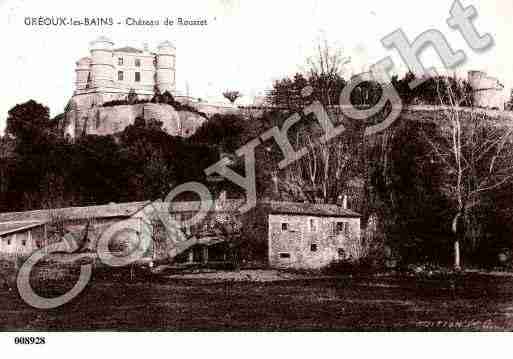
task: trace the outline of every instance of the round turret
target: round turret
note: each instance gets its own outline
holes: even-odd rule
[[[491,77],[482,71],[468,71],[468,81],[472,89],[473,105],[477,107],[497,109],[503,110],[506,101],[504,91],[504,87],[497,78]]]
[[[91,67],[92,87],[108,87],[113,85],[114,76],[113,53],[113,42],[104,36],[102,36],[91,42],[90,46],[91,60]]]
[[[176,48],[172,43],[168,41],[164,41],[158,46],[156,54],[156,85],[161,93],[168,91],[172,94],[175,94],[175,75],[176,53]]]
[[[481,89],[483,84],[483,80],[486,79],[487,75],[485,72],[481,71],[469,71],[468,74],[468,81],[471,86],[474,90]]]

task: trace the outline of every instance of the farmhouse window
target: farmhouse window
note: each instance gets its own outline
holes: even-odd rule
[[[140,82],[141,80],[141,73],[139,72],[135,72],[135,82]]]
[[[140,67],[141,65],[140,59],[135,59],[135,65],[136,67]]]
[[[124,79],[124,75],[123,71],[118,71],[118,81],[123,81]]]
[[[336,234],[347,234],[347,222],[337,222],[336,227]]]
[[[22,246],[26,246],[26,240],[22,240]]]
[[[118,65],[121,66],[122,66],[124,62],[123,57],[119,57],[118,60]]]
[[[288,223],[282,223],[281,225],[282,231],[287,231],[288,229]]]

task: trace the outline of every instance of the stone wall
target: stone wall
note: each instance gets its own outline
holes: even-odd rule
[[[163,127],[170,135],[177,136],[187,137],[193,134],[196,130],[207,119],[197,114],[186,111],[177,111],[170,105],[164,104],[144,103],[146,104],[127,105],[123,105],[107,107],[95,107],[83,110],[72,109],[66,113],[66,118],[64,127],[64,131],[73,138],[88,134],[107,135],[123,131],[128,126],[133,123],[137,117],[141,117],[147,120],[155,119],[163,122]]]
[[[337,260],[352,258],[356,258],[358,254],[357,246],[360,240],[360,218],[324,217],[299,215],[269,214],[269,263],[271,267],[310,268],[321,268]],[[338,222],[343,223],[341,232],[337,227]]]

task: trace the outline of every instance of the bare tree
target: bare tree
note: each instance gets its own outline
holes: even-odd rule
[[[223,91],[223,96],[227,99],[233,104],[238,98],[242,97],[242,95],[239,91],[233,90],[228,90],[224,92]]]
[[[440,164],[442,179],[442,193],[449,201],[453,207],[451,231],[454,237],[454,264],[455,270],[461,268],[461,260],[460,247],[464,236],[463,223],[469,223],[472,209],[482,204],[490,192],[498,189],[513,179],[513,127],[490,119],[482,112],[463,110],[459,105],[467,99],[458,97],[454,92],[451,86],[447,83],[446,88],[449,105],[441,107],[444,115],[436,136],[430,136],[423,130],[424,137],[431,148],[432,161]],[[442,84],[439,80],[437,87],[441,104],[442,98],[440,88]]]
[[[340,85],[346,65],[351,61],[350,57],[344,55],[342,49],[336,47],[331,44],[324,38],[318,42],[315,55],[308,58],[307,63],[309,68],[308,73],[310,82],[312,83],[317,94],[318,99],[324,106],[331,106],[337,104],[341,89]]]
[[[329,143],[325,143],[319,140],[312,140],[310,134],[306,134],[297,133],[296,140],[299,147],[304,147],[308,148],[307,154],[301,159],[295,162],[285,169],[282,176],[278,177],[277,187],[280,192],[287,193],[289,197],[295,200],[312,202],[313,203],[337,203],[342,198],[342,194],[346,189],[346,185],[349,180],[355,176],[354,160],[352,161],[354,154],[349,143],[343,139],[336,139]]]
[[[356,175],[355,166],[355,148],[347,135],[328,141],[328,133],[320,134],[313,126],[305,126],[301,129],[297,129],[295,143],[298,148],[306,147],[308,151],[304,157],[285,169],[283,176],[279,176],[278,188],[297,200],[327,203],[337,203],[345,190],[347,182]],[[335,117],[337,111],[331,111],[334,104],[334,99],[339,99],[342,83],[341,79],[346,65],[351,59],[343,55],[342,50],[331,45],[325,39],[318,42],[315,55],[307,59],[309,84],[311,84],[314,97]],[[316,131],[319,136],[314,138]]]

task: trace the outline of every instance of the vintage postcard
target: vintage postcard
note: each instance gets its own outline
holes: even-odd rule
[[[500,332],[513,330],[513,73],[511,44],[513,9],[511,0],[268,1],[230,0],[196,1],[177,0],[144,2],[0,0],[3,46],[0,115],[0,325],[9,346],[43,348],[64,340],[60,334],[79,332],[94,342],[141,333],[141,347],[165,347],[163,342],[153,342],[157,332],[175,340],[181,332],[232,332],[263,332],[273,342],[283,332],[304,332],[286,345],[305,355],[317,355],[300,347],[330,339],[321,356],[335,355],[345,345],[339,332]],[[205,346],[214,337],[206,336],[203,346],[194,338],[179,355],[212,356]],[[286,355],[286,347],[276,344],[274,355]],[[256,334],[243,345],[259,347]]]

